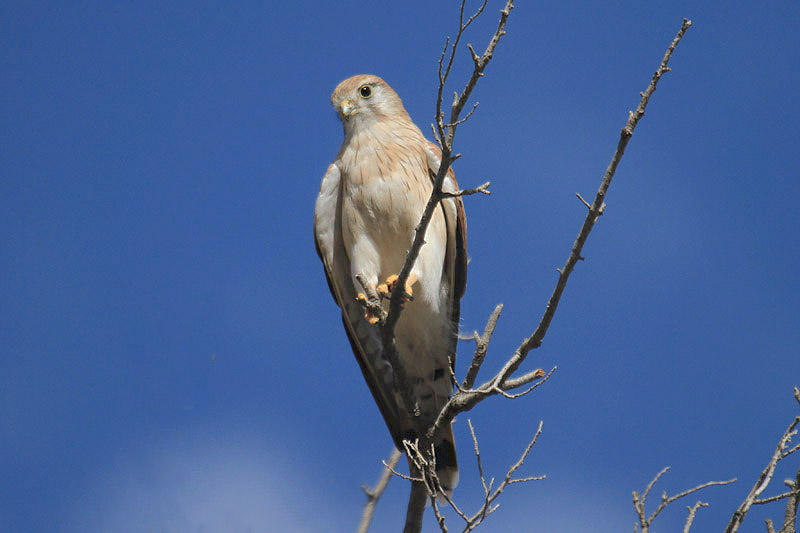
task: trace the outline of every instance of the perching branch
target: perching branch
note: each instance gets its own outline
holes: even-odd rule
[[[663,74],[669,71],[668,63],[678,43],[691,25],[685,18],[679,31],[667,50],[647,89],[641,94],[642,98],[635,112],[631,112],[621,132],[617,147],[592,204],[588,206],[588,212],[564,267],[559,270],[559,278],[537,327],[531,336],[525,339],[497,374],[477,388],[471,388],[485,358],[489,338],[499,315],[499,308],[491,317],[485,332],[486,342],[479,338],[467,376],[439,414],[435,423],[424,433],[426,442],[433,442],[435,435],[452,422],[456,414],[469,410],[483,400],[496,394],[509,398],[517,398],[532,391],[551,376],[555,368],[546,373],[540,368],[519,377],[511,378],[531,350],[540,346],[554,316],[570,275],[581,256],[582,249],[595,223],[603,213],[605,197],[628,142]],[[454,95],[449,123],[445,123],[441,109],[443,88],[449,74],[456,48],[463,32],[476,15],[463,24],[463,2],[459,31],[445,67],[446,46],[440,61],[440,83],[436,117],[436,132],[442,150],[440,167],[434,178],[433,190],[415,234],[415,238],[393,292],[388,314],[383,326],[385,349],[393,339],[393,329],[401,310],[402,289],[414,263],[424,242],[424,235],[435,209],[443,197],[442,186],[452,159],[452,144],[461,111],[491,58],[498,42],[505,33],[506,23],[514,0],[508,0],[500,18],[497,29],[484,53],[479,56],[470,45],[469,49],[474,63],[473,72],[463,92]],[[435,477],[434,468],[421,468],[422,478]],[[529,389],[516,393],[508,392],[527,385]],[[432,497],[437,492],[429,492]]]
[[[488,0],[465,22],[464,17],[465,0],[462,0],[458,32],[454,41],[446,66],[444,66],[448,40],[439,62],[439,84],[436,108],[436,133],[441,146],[440,166],[433,180],[433,189],[422,215],[420,222],[416,227],[414,239],[403,266],[398,276],[398,280],[390,300],[388,315],[383,326],[383,343],[385,348],[393,342],[394,328],[400,315],[403,298],[403,289],[424,242],[424,237],[435,210],[444,197],[442,189],[444,181],[453,160],[453,143],[457,126],[462,123],[459,117],[479,79],[491,60],[495,49],[505,32],[506,23],[513,5],[513,0],[507,0],[501,14],[497,29],[483,54],[478,57],[470,45],[474,66],[473,71],[465,87],[460,94],[455,94],[448,123],[444,123],[444,114],[441,109],[443,91],[448,79],[460,39],[466,30],[483,11]]]
[[[668,63],[675,48],[692,23],[685,18],[680,30],[665,54],[635,112],[631,112],[627,122],[621,133],[617,147],[592,204],[583,200],[589,211],[563,268],[559,269],[559,278],[537,327],[531,336],[525,339],[497,374],[475,389],[474,383],[485,357],[501,308],[497,308],[490,318],[483,335],[477,338],[476,349],[466,376],[430,428],[418,428],[420,437],[413,445],[413,457],[407,441],[407,454],[412,477],[421,480],[413,482],[405,532],[420,531],[424,500],[420,495],[423,487],[433,499],[434,510],[439,518],[435,495],[440,492],[435,470],[435,459],[430,445],[439,431],[452,421],[456,414],[469,410],[482,400],[494,395],[516,398],[529,393],[549,379],[556,367],[546,373],[539,368],[518,377],[512,377],[524,361],[530,351],[540,346],[553,318],[569,277],[576,263],[582,259],[581,251],[597,219],[603,214],[605,196],[628,142],[663,74],[669,71]],[[454,94],[449,120],[445,122],[442,106],[444,86],[447,82],[459,43],[465,31],[486,6],[486,0],[468,20],[464,20],[465,0],[461,5],[458,31],[448,55],[449,38],[439,60],[439,84],[436,107],[435,134],[441,148],[440,166],[433,179],[433,187],[389,302],[388,312],[376,311],[380,327],[383,349],[393,368],[395,383],[410,419],[416,421],[408,377],[394,345],[394,330],[402,310],[405,285],[422,247],[428,226],[442,199],[481,193],[488,194],[488,182],[473,189],[443,191],[443,185],[451,164],[459,156],[452,153],[456,129],[474,112],[476,104],[464,119],[460,116],[476,85],[492,58],[497,45],[505,33],[505,28],[514,0],[508,0],[501,11],[497,28],[483,53],[479,56],[472,46],[468,45],[473,64],[473,71],[463,90]],[[501,486],[515,482],[510,477],[526,456],[541,431],[541,427],[518,464],[512,467]],[[362,281],[367,299],[364,303],[367,308],[375,307],[376,300]],[[494,491],[485,503],[484,517],[491,511],[490,503],[503,491]],[[522,392],[510,392],[526,387]],[[443,519],[439,524],[446,530]],[[455,504],[447,498],[455,510]]]
[[[439,62],[439,83],[436,117],[437,138],[441,143],[440,167],[433,179],[433,188],[419,223],[415,229],[414,239],[401,269],[389,302],[388,312],[378,308],[380,303],[368,290],[363,279],[358,279],[368,297],[360,303],[376,317],[380,328],[383,351],[392,366],[396,388],[400,394],[404,409],[412,422],[416,422],[411,386],[394,344],[394,331],[404,303],[404,290],[412,269],[417,259],[424,241],[425,234],[435,211],[442,199],[464,196],[478,193],[489,194],[487,182],[475,188],[457,191],[443,191],[444,180],[452,162],[459,156],[453,154],[453,142],[456,128],[470,116],[475,108],[463,119],[459,117],[476,84],[492,57],[494,50],[505,31],[505,24],[513,5],[513,0],[507,0],[505,8],[501,12],[500,23],[484,54],[478,58],[473,57],[475,64],[473,73],[461,94],[454,99],[449,122],[445,123],[441,110],[442,92],[449,75],[461,37],[474,20],[482,13],[488,0],[470,17],[465,22],[464,17],[465,0],[461,3],[459,29],[445,68],[444,64],[449,38]],[[425,433],[426,428],[417,428],[420,435]]]
[[[433,180],[432,191],[419,223],[415,229],[415,235],[391,295],[387,314],[379,313],[379,321],[383,351],[393,368],[395,384],[400,394],[404,410],[416,426],[419,422],[415,414],[410,383],[394,344],[394,331],[402,309],[405,286],[423,244],[426,231],[436,209],[443,198],[461,196],[480,192],[488,194],[488,182],[472,190],[443,192],[443,184],[452,162],[457,156],[453,156],[453,142],[457,126],[469,117],[474,109],[462,120],[460,115],[474,88],[491,59],[499,40],[505,33],[505,25],[513,5],[513,0],[507,0],[505,7],[501,12],[500,22],[483,55],[478,57],[470,45],[474,66],[474,70],[461,94],[454,97],[449,121],[445,123],[441,110],[442,94],[450,72],[461,37],[477,16],[482,13],[488,0],[469,18],[464,22],[465,0],[462,0],[458,31],[446,67],[444,65],[447,43],[439,63],[439,85],[436,112],[437,139],[441,144],[440,166]],[[414,491],[419,492],[419,483],[414,483],[407,513],[406,532],[421,531],[421,517],[424,511],[419,498]],[[417,434],[423,436],[423,450],[427,453],[428,447],[425,443],[432,442],[436,433],[425,431],[429,428],[417,427]],[[429,471],[435,476],[435,468],[423,468],[421,473],[425,479]],[[409,467],[413,469],[412,460],[409,456]]]

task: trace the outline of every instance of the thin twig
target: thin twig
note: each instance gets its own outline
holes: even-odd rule
[[[498,304],[488,319],[486,326],[482,335],[476,338],[477,343],[471,364],[467,371],[466,375],[462,384],[462,388],[469,389],[473,386],[479,370],[483,362],[488,349],[488,346],[498,321],[503,308],[503,304]]]
[[[504,478],[498,487],[493,490],[494,478],[487,483],[483,470],[478,443],[471,421],[468,420],[474,446],[480,477],[484,491],[484,500],[482,505],[471,517],[467,517],[461,510],[457,508],[450,498],[446,496],[447,500],[465,522],[464,532],[473,531],[483,520],[497,509],[499,505],[493,503],[504,491],[511,484],[540,480],[546,476],[534,476],[519,478],[513,478],[513,474],[522,466],[542,432],[543,425],[541,421],[534,436],[525,449],[517,462],[510,466]]]
[[[478,470],[483,489],[486,496],[490,495],[489,494],[489,489],[487,485],[485,480],[481,458],[478,443],[477,438],[475,434],[474,428],[470,419],[467,419],[470,431],[473,441],[475,454],[477,462]]]
[[[756,499],[753,501],[753,505],[760,505],[767,504],[773,502],[782,500],[791,496],[795,494],[795,491],[792,490],[781,494],[762,499]]]
[[[384,462],[385,468],[380,478],[375,487],[371,489],[365,486],[361,486],[367,496],[367,500],[357,532],[360,533],[367,533],[378,501],[387,487],[393,473],[395,467],[402,455],[400,451],[394,448],[388,460]]]
[[[796,452],[796,451],[800,450],[800,442],[793,447],[783,452],[781,456],[781,459]],[[793,433],[797,434],[797,430]]]
[[[684,526],[683,533],[689,533],[696,514],[700,507],[708,507],[709,504],[701,501],[697,501],[694,506],[687,506],[688,512],[687,518]]]
[[[713,481],[702,484],[672,496],[668,496],[666,492],[663,492],[660,503],[654,511],[648,517],[645,510],[645,502],[651,490],[658,481],[670,468],[665,466],[650,482],[642,494],[636,491],[633,492],[633,502],[638,520],[636,530],[642,533],[648,533],[653,522],[665,507],[675,501],[695,492],[699,491],[711,486],[725,485],[735,482],[736,478],[725,481]],[[694,509],[689,507],[690,513],[684,528],[684,532],[688,531],[694,518],[697,508],[704,505],[698,502]]]
[[[678,494],[670,497],[666,497],[666,492],[663,493],[662,500],[659,505],[649,518],[650,524],[664,508],[669,504],[690,494],[711,486],[717,486],[730,484],[736,481],[736,478],[725,481],[715,481],[707,482]]]
[[[488,181],[476,187],[471,189],[464,189],[453,192],[448,192],[444,191],[440,194],[442,198],[452,198],[471,195],[479,193],[487,195],[491,195],[491,191],[487,189],[492,183]]]
[[[555,365],[547,374],[543,369],[537,369],[517,378],[508,380],[504,383],[503,390],[508,391],[527,385],[536,380],[540,380],[531,388],[535,388],[546,382],[550,378],[557,368]]]
[[[395,469],[391,467],[384,461],[384,466],[394,475],[402,479],[412,482],[418,482],[422,483],[423,479],[420,477],[416,477],[404,474],[395,470]]]
[[[433,511],[441,532],[443,533],[447,533],[448,529],[446,525],[445,518],[440,509],[438,502],[435,497],[431,498]]]
[[[575,194],[586,207],[591,210],[592,206],[578,193],[576,192]]]
[[[475,102],[472,109],[462,118],[458,119],[456,122],[450,123],[445,123],[444,126],[446,128],[450,128],[464,123],[472,116],[474,112],[477,108],[480,102]]]

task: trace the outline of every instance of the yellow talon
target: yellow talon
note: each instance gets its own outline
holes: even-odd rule
[[[399,276],[394,273],[386,278],[385,283],[379,285],[377,289],[378,293],[382,298],[386,298],[390,297],[397,283]],[[413,301],[413,289],[412,287],[418,280],[417,276],[413,273],[409,275],[405,285],[405,290],[402,299],[403,303],[410,301]]]
[[[376,290],[378,295],[381,299],[388,298],[391,296],[391,291],[388,286],[387,283],[382,283],[377,286]]]
[[[365,319],[371,324],[375,324],[379,321],[380,317],[367,306],[368,300],[364,293],[357,293],[357,300],[363,307],[364,305]]]

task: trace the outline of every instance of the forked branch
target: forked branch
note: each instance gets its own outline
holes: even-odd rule
[[[789,425],[779,440],[778,444],[769,462],[759,475],[754,485],[742,503],[733,514],[731,520],[726,529],[726,533],[733,533],[738,531],[747,514],[753,505],[761,505],[786,500],[786,505],[782,527],[777,532],[771,519],[766,521],[767,533],[796,533],[798,502],[800,498],[800,469],[796,472],[795,480],[785,480],[788,491],[765,498],[759,497],[769,485],[778,463],[783,459],[800,450],[800,446],[790,446],[791,440],[798,432],[797,427],[800,423],[800,416],[797,416]],[[637,492],[633,492],[633,502],[638,521],[634,528],[634,532],[648,533],[653,522],[664,508],[678,499],[713,485],[725,485],[731,483],[736,479],[720,482],[708,482],[673,496],[667,496],[665,491],[657,508],[648,516],[645,511],[645,502],[652,488],[670,467],[665,467],[652,480],[641,495]],[[699,508],[709,505],[699,501],[693,506],[688,507],[688,513],[683,532],[689,533],[696,514]],[[794,391],[795,397],[800,405],[800,391],[795,387]]]
[[[491,478],[488,482],[485,477],[477,438],[471,420],[467,420],[470,430],[473,442],[480,480],[483,488],[484,500],[478,510],[471,517],[464,513],[448,495],[443,495],[446,501],[465,522],[463,532],[472,531],[478,527],[482,521],[498,508],[499,504],[494,503],[509,485],[534,481],[545,479],[546,476],[530,476],[518,478],[513,477],[514,473],[522,466],[542,432],[542,424],[541,420],[534,436],[525,449],[517,462],[510,466],[504,478],[496,488],[493,487],[495,479]],[[448,531],[445,522],[445,518],[441,512],[436,498],[431,498],[432,504],[440,529],[444,533]]]
[[[461,38],[468,27],[484,10],[488,0],[470,17],[464,22],[465,0],[461,4],[459,28],[445,66],[445,59],[449,38],[439,62],[439,85],[437,95],[435,122],[436,133],[441,149],[440,166],[433,179],[433,189],[416,229],[414,239],[398,278],[397,284],[391,296],[388,315],[383,326],[385,332],[383,336],[384,348],[393,340],[394,328],[401,312],[403,293],[398,287],[404,287],[424,242],[424,237],[435,210],[445,196],[442,190],[445,178],[454,159],[453,146],[456,129],[462,122],[460,116],[476,85],[492,58],[496,47],[505,32],[506,23],[513,7],[513,0],[507,0],[505,7],[501,11],[498,27],[482,55],[477,56],[471,46],[474,66],[472,74],[460,94],[455,94],[448,123],[444,123],[444,114],[441,109],[444,91]],[[468,194],[480,192],[487,193],[488,184],[484,184]],[[448,196],[456,196],[465,194],[462,190],[460,194],[451,191]]]
[[[597,220],[602,214],[605,207],[604,200],[622,156],[637,124],[644,114],[648,103],[662,76],[670,70],[668,63],[677,45],[691,25],[691,21],[684,19],[678,32],[665,53],[646,90],[641,93],[641,99],[635,112],[631,112],[627,121],[621,132],[618,144],[591,205],[584,201],[588,208],[588,212],[564,266],[558,270],[559,276],[538,325],[532,335],[524,340],[497,374],[477,388],[457,391],[443,409],[430,433],[433,434],[451,422],[458,413],[469,410],[485,398],[498,394],[508,397],[518,397],[520,394],[509,394],[509,391],[532,383],[539,379],[546,380],[556,368],[546,374],[540,368],[517,378],[511,378],[532,350],[538,348],[542,343],[554,316],[570,276],[577,262],[582,259],[582,250]],[[471,386],[484,360],[486,347],[478,343],[465,382]],[[494,313],[490,320],[492,331],[497,321],[497,317]],[[528,392],[533,389],[539,384],[534,384]]]
[[[726,485],[735,482],[736,478],[726,481],[713,481],[702,484],[672,496],[668,496],[665,490],[662,494],[661,501],[654,511],[648,516],[645,510],[645,502],[651,490],[661,477],[664,474],[669,470],[669,467],[665,467],[653,478],[641,495],[636,491],[633,492],[633,502],[638,521],[634,530],[643,533],[648,533],[652,523],[666,506],[683,497],[711,486],[722,485]],[[684,528],[684,533],[688,532],[694,519],[696,513],[700,506],[708,506],[698,501],[693,507],[689,507],[689,513]]]
[[[780,531],[787,533],[794,530],[794,523],[796,522],[798,502],[800,498],[800,469],[794,482],[790,481],[786,484],[792,489],[785,493],[770,498],[760,499],[759,497],[768,486],[775,472],[776,466],[781,460],[798,451],[800,446],[789,447],[792,439],[798,432],[797,427],[800,422],[800,416],[796,416],[783,433],[770,460],[760,474],[747,496],[734,513],[724,533],[737,533],[748,512],[753,505],[763,504],[784,499],[788,499],[783,526]],[[795,398],[800,405],[800,392],[796,386],[793,391]]]
[[[547,372],[538,368],[519,377],[512,377],[532,349],[540,346],[554,316],[570,275],[581,256],[582,249],[597,219],[603,214],[605,197],[628,142],[663,74],[669,71],[668,63],[675,48],[692,23],[684,18],[680,30],[670,45],[635,111],[631,113],[621,132],[617,147],[592,204],[584,201],[589,210],[563,268],[559,269],[559,278],[538,325],[530,337],[526,338],[499,371],[490,379],[476,388],[474,384],[485,357],[501,308],[497,308],[490,318],[483,335],[477,338],[476,348],[466,376],[430,428],[418,428],[421,437],[407,453],[412,476],[419,480],[413,483],[405,531],[410,532],[419,531],[424,508],[420,492],[424,487],[433,499],[433,507],[439,519],[438,504],[434,496],[440,492],[430,445],[441,430],[451,423],[456,414],[469,410],[482,400],[494,395],[515,398],[529,393],[549,379],[556,367]],[[442,109],[444,87],[447,82],[459,43],[465,31],[486,6],[486,1],[469,19],[464,19],[464,1],[461,5],[458,31],[448,55],[449,38],[439,60],[439,82],[435,120],[435,135],[441,146],[440,165],[433,179],[433,187],[392,294],[387,313],[379,316],[383,348],[394,369],[395,381],[410,417],[414,419],[409,383],[394,346],[394,330],[402,310],[403,289],[424,242],[425,234],[435,211],[442,199],[488,192],[488,183],[472,189],[443,191],[443,185],[451,164],[458,156],[453,154],[453,142],[456,130],[472,112],[462,119],[461,114],[475,87],[492,58],[497,45],[505,33],[505,28],[514,0],[506,0],[496,30],[483,53],[479,55],[472,46],[468,45],[473,64],[473,71],[463,90],[454,94],[449,118],[446,123]],[[481,514],[477,515],[475,525],[492,511],[491,503],[502,491],[495,490],[488,496]],[[511,479],[515,464],[501,484],[503,488],[516,480]],[[523,461],[541,431],[541,427],[518,464]],[[464,516],[451,500],[447,499],[459,514]],[[693,489],[674,497],[679,498],[691,493]],[[444,520],[440,519],[440,525],[445,532]],[[472,522],[467,519],[468,531]]]

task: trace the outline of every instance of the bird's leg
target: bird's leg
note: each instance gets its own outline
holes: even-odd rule
[[[385,282],[378,285],[377,290],[379,297],[384,298],[389,298],[391,295],[397,283],[399,276],[394,273],[386,278]],[[412,287],[418,280],[417,275],[412,272],[409,275],[406,281],[404,293],[402,297],[403,302],[413,301],[413,291]]]

